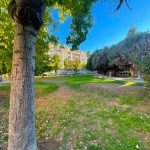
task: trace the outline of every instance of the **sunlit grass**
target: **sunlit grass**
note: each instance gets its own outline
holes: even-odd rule
[[[126,86],[137,85],[137,84],[138,83],[129,81],[124,84],[121,86]]]
[[[75,75],[71,76],[68,76],[66,77],[67,81],[66,83],[71,85],[73,87],[80,87],[81,84],[92,83],[112,83],[119,84],[123,86],[130,86],[134,85],[141,86],[145,85],[142,83],[133,82],[129,81],[124,81],[111,79],[105,78],[98,78],[94,77],[91,75]]]
[[[0,86],[0,91],[9,91],[10,89],[10,85],[4,85]]]
[[[36,79],[34,84],[35,90],[35,96],[43,96],[53,91],[54,91],[59,88],[59,87],[60,86],[55,83],[46,83],[41,81],[37,79]],[[4,85],[0,86],[0,91],[8,91],[9,93],[10,89],[10,85],[8,84],[6,85]]]

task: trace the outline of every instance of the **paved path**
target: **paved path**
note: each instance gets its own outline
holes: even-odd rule
[[[136,82],[142,83],[145,81],[141,78],[134,78],[130,77],[128,78],[114,77],[105,76],[103,77],[107,79],[118,80],[123,81]],[[101,78],[104,76],[98,75],[94,76],[96,77]]]
[[[3,79],[1,83],[0,81],[0,85],[6,84],[11,82],[9,80],[5,80]]]

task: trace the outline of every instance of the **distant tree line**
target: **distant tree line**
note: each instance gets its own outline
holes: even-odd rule
[[[78,59],[73,60],[69,60],[67,57],[62,64],[60,55],[57,54],[53,56],[49,61],[47,65],[47,71],[53,71],[54,69],[55,73],[56,74],[57,74],[59,69],[63,69],[67,71],[73,71],[77,73],[81,68],[85,68],[85,64],[82,64],[80,60]]]
[[[135,76],[146,74],[150,74],[150,33],[149,31],[145,32],[137,32],[136,27],[131,27],[125,39],[117,44],[109,47],[105,47],[96,51],[89,57],[87,65],[87,68],[92,71],[97,71],[102,74],[106,75],[115,76],[119,75],[121,73],[126,74],[130,76],[137,77]]]

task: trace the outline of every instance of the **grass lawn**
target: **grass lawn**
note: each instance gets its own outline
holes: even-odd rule
[[[45,95],[58,89],[59,87],[60,86],[55,83],[47,83],[40,81],[36,80],[35,83],[35,97],[40,97]]]
[[[42,79],[36,79],[35,86],[35,98],[36,132],[39,150],[72,150],[131,150],[138,149],[143,150],[150,149],[150,103],[145,94],[145,90],[142,84],[132,82],[118,81],[107,79],[103,79],[95,78],[90,75],[80,75],[76,76],[57,77]],[[1,99],[9,91],[9,86],[4,87],[0,87],[0,117],[1,121],[0,128],[0,146],[5,149],[7,143],[7,133],[8,117],[9,101]]]

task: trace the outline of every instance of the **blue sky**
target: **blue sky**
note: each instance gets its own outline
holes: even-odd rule
[[[133,10],[131,11],[124,5],[119,11],[118,13],[114,13],[114,9],[115,9],[118,3],[116,2],[109,2],[112,0],[108,0],[108,2],[99,2],[93,7],[92,14],[94,18],[93,23],[94,21],[94,25],[93,27],[90,31],[88,36],[85,42],[81,44],[80,49],[84,51],[94,51],[105,46],[111,46],[109,45],[115,44],[124,39],[128,31],[131,26],[135,26],[138,30],[139,31],[145,31],[149,29],[150,31],[150,0],[129,0],[129,3]],[[64,44],[66,40],[66,36],[69,35],[69,31],[70,19],[67,19],[64,24],[60,24],[54,34],[58,36],[59,38],[59,43]],[[55,16],[56,20],[59,17]]]

